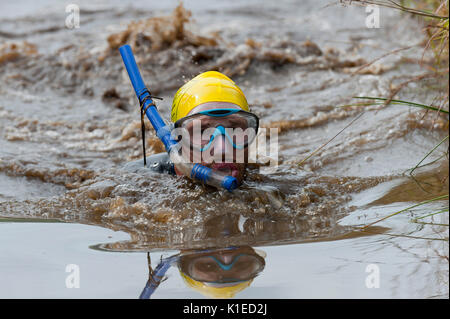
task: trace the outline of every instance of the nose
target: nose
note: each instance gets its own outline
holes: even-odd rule
[[[221,253],[218,257],[219,260],[225,265],[230,265],[232,263],[235,256],[235,254],[231,253]]]
[[[228,141],[224,135],[220,135],[215,138],[213,144],[213,155],[216,157],[222,157],[222,161],[229,157],[233,159],[233,148],[229,141]]]

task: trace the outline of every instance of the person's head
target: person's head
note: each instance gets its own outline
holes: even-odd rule
[[[250,286],[253,280],[265,267],[264,252],[257,253],[253,248],[247,246],[219,249],[209,251],[205,251],[186,253],[181,256],[178,263],[180,273],[187,286],[196,291],[208,297],[217,298],[231,298],[236,294]]]
[[[248,157],[248,147],[256,136],[259,123],[258,117],[250,112],[246,97],[238,86],[229,78],[221,73],[214,71],[208,71],[197,76],[182,86],[174,96],[171,115],[171,119],[175,124],[175,129],[181,130],[181,136],[182,153],[186,160],[228,173],[242,182]]]

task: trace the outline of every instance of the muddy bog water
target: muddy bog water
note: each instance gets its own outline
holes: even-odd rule
[[[414,219],[448,208],[448,197],[399,214],[361,230],[362,226],[418,203],[448,194],[448,143],[440,146],[424,163],[434,162],[415,171],[414,178],[404,172],[413,167],[444,137],[448,128],[448,119],[403,106],[340,107],[355,102],[354,96],[388,97],[391,89],[407,78],[424,72],[418,62],[423,52],[423,39],[420,23],[395,11],[381,9],[381,29],[365,28],[366,11],[362,7],[333,5],[328,1],[253,1],[241,2],[185,1],[181,7],[175,0],[149,4],[144,1],[80,1],[80,28],[69,29],[64,25],[67,15],[64,2],[48,1],[2,4],[0,27],[0,296],[4,298],[138,298],[148,278],[147,251],[154,268],[162,258],[189,252],[230,247],[254,247],[266,263],[251,284],[235,296],[245,298],[448,298],[448,211],[418,220]],[[205,70],[218,70],[230,76],[241,87],[264,128],[278,128],[278,168],[264,175],[261,163],[249,167],[244,185],[232,193],[204,188],[185,179],[156,174],[143,169],[133,173],[122,166],[142,157],[138,105],[118,52],[119,45],[131,44],[146,84],[153,93],[165,99],[157,104],[163,116],[168,120],[173,93],[186,81]],[[151,298],[199,298],[203,295],[187,286],[175,264]],[[438,83],[432,79],[404,87],[399,94],[400,98],[426,104],[434,101]],[[79,265],[80,289],[67,289],[67,265]],[[149,125],[147,132],[147,154],[160,152],[164,149]],[[303,159],[329,140],[359,115],[358,119],[318,153],[303,163]],[[374,268],[379,276],[379,286],[369,284]],[[390,50],[411,47],[387,56]]]

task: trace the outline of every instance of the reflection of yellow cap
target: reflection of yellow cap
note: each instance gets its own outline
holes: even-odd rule
[[[241,282],[239,282],[234,285],[222,286],[223,287],[214,286],[210,286],[205,283],[195,280],[189,277],[180,271],[181,275],[188,287],[208,297],[215,298],[232,298],[236,294],[249,286],[253,280],[249,280]]]
[[[174,97],[172,106],[171,117],[172,122],[175,122],[179,119],[186,116],[194,107],[207,102],[227,102],[235,104],[245,111],[249,111],[249,107],[245,96],[239,87],[229,78],[220,72],[214,71],[208,71],[198,75],[188,82],[183,85],[177,92]]]

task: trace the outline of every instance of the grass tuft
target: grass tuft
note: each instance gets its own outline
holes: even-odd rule
[[[411,102],[402,100],[391,99],[390,100],[390,104],[406,105],[421,108],[446,114],[449,114],[449,111],[441,108],[437,108],[433,106]],[[379,102],[369,102],[362,104],[356,104],[359,105],[363,105],[367,106],[372,105],[384,105],[386,101],[388,101],[389,99],[385,98],[375,97],[352,97],[354,98],[361,99],[365,99],[379,101],[383,101],[383,103]],[[350,106],[354,106],[352,105],[347,105]]]
[[[433,202],[441,200],[449,197],[448,193],[425,201],[423,201],[419,203],[401,210],[388,215],[384,217],[366,225],[360,228],[360,230],[363,230],[375,224],[392,217],[406,211],[408,211],[416,207]],[[448,208],[445,208],[445,209],[439,212],[438,212],[434,214],[441,213],[448,211]]]

